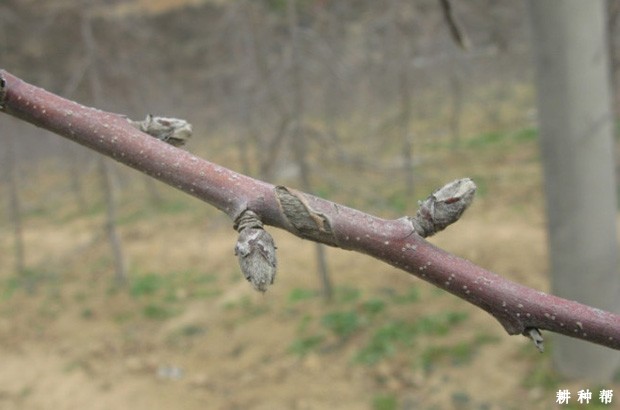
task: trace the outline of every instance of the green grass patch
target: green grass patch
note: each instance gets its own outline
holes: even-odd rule
[[[374,364],[385,358],[394,354],[398,345],[405,345],[409,346],[413,345],[415,336],[418,332],[414,324],[404,322],[399,320],[388,323],[380,327],[375,331],[370,340],[358,353],[355,358],[356,362],[364,364]]]
[[[463,409],[470,408],[471,403],[471,399],[470,395],[466,392],[460,391],[456,391],[451,394],[451,400],[453,405],[455,409]]]
[[[506,138],[507,134],[495,131],[487,132],[473,137],[466,141],[465,146],[473,149],[486,147],[497,144]]]
[[[480,334],[475,337],[473,341],[463,341],[450,346],[431,346],[424,350],[418,359],[418,363],[426,372],[430,371],[438,364],[448,363],[454,366],[460,366],[469,363],[475,356],[480,349],[486,344],[498,342],[498,337]],[[536,382],[533,386],[539,386]]]
[[[353,302],[358,301],[361,296],[361,289],[345,286],[341,286],[343,287],[338,287],[334,289],[334,298],[336,302],[344,304]]]
[[[420,335],[444,336],[451,330],[453,326],[467,318],[466,314],[458,312],[448,312],[448,313],[422,317],[417,321],[410,323],[400,320],[391,321],[375,330],[367,344],[359,350],[355,358],[355,362],[371,365],[376,363],[394,354],[399,347],[410,347],[414,345],[416,337]]]
[[[429,372],[438,364],[444,364],[447,362],[455,366],[464,364],[470,361],[473,356],[475,349],[472,343],[465,342],[461,342],[451,346],[432,346],[425,349],[419,357],[419,364],[425,371]]]
[[[165,320],[176,315],[178,313],[170,307],[160,304],[150,303],[143,307],[142,312],[144,316],[149,319],[156,320]]]
[[[302,334],[305,333],[311,324],[313,320],[313,316],[309,314],[304,314],[301,318],[297,327],[297,331]]]
[[[359,314],[355,311],[336,311],[324,315],[321,320],[321,324],[341,339],[345,339],[349,337],[361,327],[362,321]]]
[[[130,294],[135,297],[138,297],[148,295],[153,295],[163,287],[166,281],[164,277],[160,275],[150,273],[145,275],[137,276],[133,279],[130,288]]]
[[[300,338],[294,341],[289,348],[289,352],[301,357],[305,356],[312,351],[318,349],[324,340],[324,336],[320,335],[313,335]]]
[[[489,177],[490,176],[486,175],[475,174],[470,176],[475,183],[477,188],[475,194],[477,198],[482,198],[486,197],[489,191]]]
[[[532,367],[528,373],[526,378],[523,380],[522,385],[527,388],[542,388],[547,391],[555,390],[559,387],[562,380],[559,374],[554,371],[551,360],[548,355],[547,358],[538,358],[532,365]],[[545,350],[547,354],[549,343],[545,343]],[[531,345],[526,346],[531,349]]]
[[[404,213],[408,210],[411,205],[412,201],[411,200],[404,191],[396,191],[389,195],[387,199],[388,204],[390,209],[400,214]]]
[[[89,320],[94,318],[94,311],[90,308],[83,308],[80,314],[81,318],[85,320]]]
[[[2,280],[3,285],[0,295],[2,300],[8,300],[14,295],[16,291],[22,287],[22,279],[15,275],[14,275]]]
[[[538,131],[535,127],[532,127],[528,128],[524,128],[520,130],[515,131],[513,134],[513,139],[517,142],[526,142],[535,141],[538,137]]]
[[[420,298],[420,294],[419,289],[415,286],[411,286],[406,292],[402,294],[398,294],[394,295],[393,299],[392,299],[394,303],[399,304],[405,304],[418,302]]]
[[[289,351],[298,355],[305,355],[310,351],[318,349],[324,344],[327,336],[335,336],[341,343],[346,342],[354,335],[358,335],[367,342],[359,348],[353,357],[353,361],[360,364],[371,365],[392,356],[400,349],[410,348],[416,344],[416,338],[423,336],[445,336],[456,326],[467,319],[468,315],[464,312],[450,311],[421,317],[414,321],[409,321],[397,319],[384,323],[379,322],[380,318],[385,318],[385,314],[391,306],[418,302],[421,297],[417,286],[412,286],[399,293],[392,289],[385,289],[385,297],[372,297],[360,300],[361,290],[350,287],[337,288],[335,295],[340,304],[347,304],[351,307],[329,311],[317,319],[310,315],[304,315],[299,322],[297,330],[299,337],[290,347]],[[288,299],[292,304],[318,296],[316,292],[298,288],[291,291]],[[446,352],[436,352],[427,352],[428,360]],[[463,347],[451,349],[458,351],[452,354],[457,355]],[[478,343],[486,342],[481,338]]]
[[[83,215],[83,216],[87,218],[91,218],[99,215],[104,213],[106,209],[105,203],[102,201],[99,201],[92,203],[88,206]]]
[[[187,271],[164,274],[149,273],[140,275],[133,275],[130,283],[129,290],[131,295],[138,298],[160,296],[167,302],[177,302],[180,298],[185,296],[197,298],[210,298],[221,294],[220,290],[213,287],[213,283],[217,281],[217,274],[206,273]]]
[[[295,288],[290,291],[288,298],[289,302],[294,303],[314,298],[318,296],[318,292],[315,290],[299,288]]]
[[[376,316],[385,311],[386,307],[386,302],[382,300],[377,298],[373,298],[363,302],[361,306],[362,307],[362,311],[372,317]]]
[[[463,312],[448,312],[427,316],[425,316],[419,319],[415,324],[416,330],[422,334],[433,335],[438,335],[440,336],[445,335],[456,325],[467,319],[468,315]]]
[[[373,397],[372,404],[372,410],[394,410],[398,409],[398,400],[394,394],[384,393],[386,394],[379,394]]]
[[[472,149],[476,149],[487,148],[505,143],[526,143],[534,141],[538,138],[538,130],[533,127],[528,127],[513,131],[493,131],[480,134],[465,141],[465,147]]]
[[[330,185],[326,184],[322,184],[322,185],[317,187],[314,191],[313,194],[321,198],[325,199],[330,200],[331,197],[333,193],[333,190]]]

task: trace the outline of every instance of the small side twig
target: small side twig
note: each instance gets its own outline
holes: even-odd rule
[[[439,0],[442,11],[447,24],[450,30],[451,35],[453,39],[462,49],[467,50],[470,48],[470,43],[469,39],[460,25],[454,13],[450,0]]]
[[[529,337],[533,342],[536,348],[542,353],[544,352],[544,341],[541,332],[536,328],[527,328],[524,333],[524,336]]]

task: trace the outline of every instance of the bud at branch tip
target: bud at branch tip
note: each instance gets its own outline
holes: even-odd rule
[[[408,217],[414,228],[417,234],[423,237],[428,237],[444,229],[451,224],[457,221],[472,202],[477,188],[474,182],[469,178],[454,180],[435,191],[424,200],[419,202],[419,208],[415,217]]]

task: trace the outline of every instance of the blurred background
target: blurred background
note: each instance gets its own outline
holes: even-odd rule
[[[539,354],[527,338],[507,336],[497,321],[478,309],[403,272],[362,255],[321,247],[272,229],[278,248],[279,270],[275,285],[264,295],[255,293],[243,278],[232,251],[237,237],[228,218],[203,203],[62,138],[4,115],[0,119],[0,197],[0,407],[10,409],[418,409],[553,409],[558,389],[584,390],[620,389],[619,378],[602,383],[586,377],[567,379],[552,364],[553,338],[546,339],[546,354]],[[29,82],[70,99],[140,120],[150,114],[187,119],[195,131],[186,149],[210,161],[271,183],[288,185],[388,219],[416,213],[417,201],[453,178],[472,177],[478,186],[476,200],[463,219],[431,242],[521,284],[550,292],[543,172],[537,123],[534,52],[530,14],[526,2],[480,0],[454,2],[452,12],[470,47],[463,49],[455,40],[439,0],[133,0],[81,1],[5,0],[0,2],[0,66]],[[614,98],[618,95],[618,1],[609,1],[605,14]]]

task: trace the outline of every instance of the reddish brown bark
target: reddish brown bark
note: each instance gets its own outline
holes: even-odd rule
[[[253,179],[207,161],[149,136],[137,130],[122,116],[83,106],[31,85],[4,71],[0,71],[5,83],[4,92],[0,92],[2,111],[79,143],[145,173],[204,201],[226,213],[233,221],[246,209],[252,210],[265,224],[284,229],[300,237],[372,256],[435,285],[485,310],[497,319],[510,335],[527,333],[533,328],[548,330],[620,350],[620,316],[517,284],[434,246],[415,233],[409,219],[386,220],[313,196]],[[308,214],[296,219],[297,209]]]

